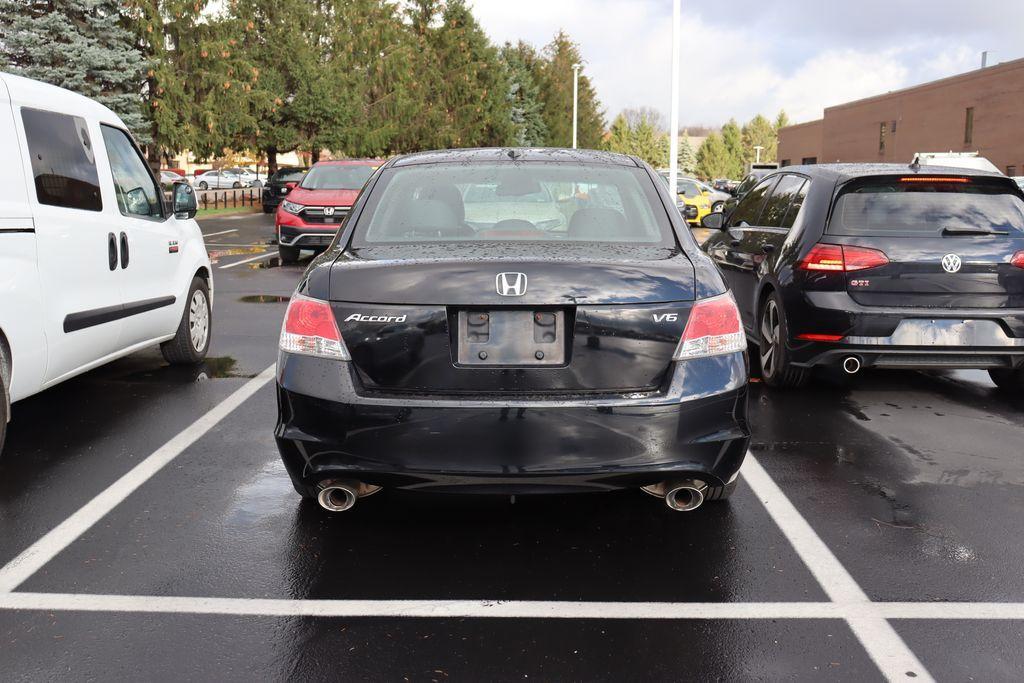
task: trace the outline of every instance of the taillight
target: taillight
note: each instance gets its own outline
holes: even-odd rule
[[[813,246],[811,250],[798,265],[800,269],[810,271],[852,272],[887,265],[889,261],[885,253],[879,250],[862,247],[819,243]]]
[[[746,340],[740,320],[739,311],[730,292],[715,297],[698,301],[691,310],[683,335],[673,356],[673,360],[682,360],[719,355],[743,351],[746,347]]]
[[[352,360],[342,339],[329,303],[297,294],[290,300],[282,328],[279,345],[280,349],[285,352],[347,361]]]
[[[1024,251],[1017,251],[1010,260],[1012,265],[1020,268],[1024,268]]]

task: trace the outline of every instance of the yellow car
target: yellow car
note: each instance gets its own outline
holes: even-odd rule
[[[678,198],[683,204],[696,208],[696,216],[690,211],[683,214],[689,224],[696,226],[700,226],[702,218],[712,212],[712,201],[709,193],[704,191],[693,179],[679,177],[677,181]],[[668,173],[661,172],[661,176],[668,184]]]

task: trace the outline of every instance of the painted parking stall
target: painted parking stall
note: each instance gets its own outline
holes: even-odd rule
[[[1008,445],[1021,438],[1020,402],[998,393],[982,373],[866,375],[853,387],[820,384],[784,396],[752,386],[753,443],[737,495],[729,504],[680,515],[642,494],[483,499],[384,492],[335,517],[296,499],[270,437],[274,412],[271,365],[286,298],[308,261],[286,267],[258,260],[218,272],[212,357],[219,358],[201,379],[170,372],[155,355],[133,357],[15,407],[8,450],[0,461],[0,559],[0,636],[5,670],[27,677],[102,676],[114,661],[128,674],[270,676],[545,678],[677,677],[682,669],[698,677],[824,677],[837,680],[1007,678],[1024,667],[1020,638],[1024,601],[1013,529],[1024,520],[1016,495],[1024,481]],[[46,466],[45,487],[79,491],[56,514],[32,510],[39,487],[35,433],[46,429],[48,409],[106,392],[125,396],[118,414],[90,413],[93,426],[69,424],[59,434],[71,446]],[[273,235],[269,217],[204,221],[208,250],[223,244],[257,245]],[[106,460],[74,446],[109,451],[121,466],[83,469],[75,465]],[[161,412],[165,392],[190,406]],[[29,533],[19,530],[34,515],[40,518]]]

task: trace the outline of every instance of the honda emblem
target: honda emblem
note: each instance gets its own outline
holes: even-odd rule
[[[521,296],[525,294],[527,289],[527,277],[525,273],[517,272],[503,272],[496,275],[496,289],[498,294],[502,296]]]

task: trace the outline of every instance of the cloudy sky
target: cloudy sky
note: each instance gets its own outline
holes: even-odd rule
[[[728,0],[724,2],[683,0],[683,94],[681,98],[682,124],[720,124],[732,116],[743,122],[759,111],[772,116],[783,107],[796,123],[821,117],[824,107],[970,70],[980,65],[980,52],[990,50],[989,64],[1024,57],[1024,0]],[[581,45],[588,75],[593,79],[609,119],[626,107],[651,106],[668,114],[672,0],[471,0],[477,17],[495,42],[523,39],[541,47],[562,27]]]

